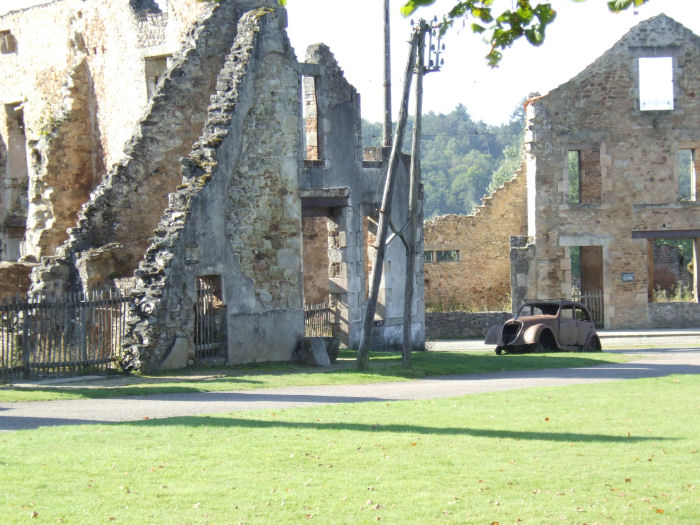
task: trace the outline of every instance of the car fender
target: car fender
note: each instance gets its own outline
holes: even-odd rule
[[[522,339],[523,343],[528,344],[532,344],[536,343],[539,339],[540,333],[544,330],[551,330],[547,325],[543,324],[538,324],[527,327],[522,335]]]
[[[485,344],[494,345],[501,345],[501,334],[502,324],[493,324],[488,330],[486,334],[485,340]]]

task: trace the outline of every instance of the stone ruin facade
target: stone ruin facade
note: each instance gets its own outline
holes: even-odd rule
[[[700,244],[700,204],[698,200],[700,161],[700,37],[663,14],[638,24],[613,47],[574,78],[545,95],[527,102],[526,167],[528,206],[528,236],[513,239],[513,303],[526,297],[542,298],[568,297],[574,282],[572,275],[572,247],[580,253],[580,285],[583,291],[603,291],[605,327],[697,326],[700,313],[698,302],[698,251]],[[673,304],[672,315],[663,314],[670,306],[652,301],[654,282],[654,241],[658,239],[689,239],[694,251],[692,292],[695,301]],[[686,158],[686,167],[680,167],[678,158]]]
[[[304,303],[328,301],[335,320],[334,333],[350,348],[359,343],[361,314],[366,295],[374,225],[389,151],[378,151],[372,160],[363,159],[359,95],[346,80],[327,46],[310,46],[303,63],[298,61],[286,35],[286,13],[275,0],[204,3],[185,0],[130,0],[128,9],[114,1],[58,0],[0,17],[0,35],[10,33],[15,38],[15,56],[0,55],[0,70],[16,74],[15,88],[25,90],[5,96],[6,115],[0,148],[3,195],[1,223],[3,259],[33,262],[31,293],[37,295],[129,288],[133,298],[123,365],[146,371],[186,366],[197,360],[199,300],[204,289],[222,320],[217,329],[225,342],[216,360],[231,363],[289,359],[304,331]],[[374,348],[396,348],[402,341],[406,251],[397,238],[388,247],[372,343]],[[422,260],[418,258],[412,331],[417,349],[424,346]],[[31,49],[47,46],[35,26],[38,19],[61,27],[62,33],[50,36],[58,54],[47,63],[34,59]],[[392,221],[399,226],[406,222],[408,166],[405,158],[400,167]],[[25,151],[26,173],[16,169],[15,149]],[[21,115],[24,137],[9,134]],[[52,74],[53,84],[37,82],[38,76]]]
[[[427,302],[481,307],[497,303],[500,296],[510,289],[514,312],[524,300],[570,297],[573,290],[602,294],[602,321],[606,328],[697,326],[700,318],[698,263],[700,213],[698,173],[700,169],[700,37],[663,14],[640,23],[600,58],[568,82],[526,104],[525,161],[515,179],[489,197],[473,216],[441,216],[425,223],[425,293]],[[676,280],[690,284],[693,302],[654,302],[653,295],[660,283]],[[657,239],[692,242],[692,263],[681,259],[677,249],[655,243]],[[641,84],[648,80],[640,69],[648,59],[662,68],[649,88]]]

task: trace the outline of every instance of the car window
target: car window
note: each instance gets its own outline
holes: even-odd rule
[[[518,314],[518,317],[526,316],[547,315],[556,315],[558,311],[558,304],[552,304],[542,303],[540,304],[526,304],[522,306]]]
[[[562,306],[560,318],[565,319],[574,319],[574,310],[573,306],[570,305]]]
[[[578,320],[582,320],[586,321],[590,320],[588,315],[586,311],[582,308],[580,307],[576,307],[575,313],[577,321]]]

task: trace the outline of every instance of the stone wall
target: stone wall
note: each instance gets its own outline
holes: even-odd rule
[[[151,101],[148,113],[139,123],[132,140],[126,147],[124,160],[111,169],[80,212],[77,226],[71,230],[69,239],[58,249],[56,259],[44,261],[33,273],[33,291],[64,291],[77,288],[86,291],[111,287],[113,278],[129,276],[136,267],[167,204],[168,193],[174,191],[183,178],[178,158],[186,156],[201,133],[211,92],[215,91],[216,78],[228,48],[235,35],[237,21],[245,3],[229,1],[216,4],[196,28],[187,47],[175,57],[173,66],[161,81],[160,88]],[[80,280],[80,274],[102,275],[104,279]],[[107,251],[113,254],[108,257],[103,254]],[[92,264],[100,267],[92,270]]]
[[[694,303],[670,302],[668,303],[649,303],[648,307],[649,317],[649,322],[645,327],[654,328],[696,328],[700,327],[700,303]]]
[[[34,264],[13,262],[0,262],[0,300],[7,300],[15,298],[25,299],[30,282],[30,275]]]
[[[20,144],[12,144],[12,151],[30,149],[7,174],[0,173],[0,184],[6,188],[3,207],[17,209],[12,218],[1,216],[0,242],[7,247],[1,257],[12,260],[24,255],[34,258],[53,254],[55,247],[66,239],[66,227],[75,224],[77,211],[104,175],[106,168],[123,159],[124,145],[130,138],[149,101],[145,64],[150,57],[166,57],[175,54],[189,34],[196,20],[211,9],[210,4],[189,0],[173,0],[149,3],[152,9],[144,11],[139,3],[122,0],[57,0],[26,8],[21,0],[5,0],[14,10],[0,17],[0,30],[11,32],[17,48],[0,59],[0,98],[7,108],[21,102],[24,135]],[[10,116],[0,105],[0,143],[11,144]],[[27,233],[23,241],[24,229],[12,224],[12,230],[21,231],[19,240],[11,239],[5,225],[25,220]],[[27,181],[27,163],[30,168]]]
[[[455,304],[467,308],[488,310],[498,306],[510,292],[511,282],[510,271],[510,236],[526,234],[526,178],[521,167],[520,173],[484,199],[473,215],[446,215],[424,222],[425,251],[433,251],[433,262],[425,262],[425,297],[429,304]],[[459,260],[455,262],[437,262],[435,253],[439,250],[459,250]]]
[[[382,150],[380,160],[364,162],[361,138],[360,100],[357,91],[345,78],[340,67],[327,46],[317,43],[307,50],[305,62],[301,64],[303,77],[314,77],[316,100],[307,99],[306,103],[316,106],[310,114],[316,122],[300,128],[300,134],[316,128],[316,149],[319,159],[305,161],[300,176],[300,185],[306,196],[317,201],[332,201],[340,195],[347,196],[345,201],[327,205],[328,227],[328,273],[331,304],[340,323],[338,336],[343,345],[356,349],[360,339],[363,307],[367,297],[366,270],[370,251],[365,243],[370,239],[365,233],[365,217],[376,216],[380,203],[389,149]],[[387,246],[371,342],[371,348],[400,348],[403,340],[403,301],[406,276],[406,255],[404,246],[398,238]],[[411,327],[415,349],[422,349],[424,340],[424,312],[422,266],[422,228],[418,236]],[[398,164],[391,217],[394,224],[405,224],[407,217],[409,159],[402,155]]]
[[[124,366],[144,370],[185,366],[193,359],[194,302],[196,297],[196,275],[220,275],[227,311],[228,363],[290,359],[303,329],[301,262],[301,208],[297,188],[299,140],[298,126],[299,76],[294,55],[285,35],[285,11],[262,8],[247,12],[240,20],[237,36],[220,73],[202,136],[183,164],[185,184],[169,197],[169,204],[136,275],[135,302],[130,319]]]
[[[459,311],[453,312],[426,312],[426,338],[430,340],[443,339],[481,339],[485,338],[486,333],[491,326],[495,324],[502,324],[507,320],[513,317],[512,312],[482,312],[474,313]]]
[[[698,238],[700,219],[700,203],[680,200],[677,150],[700,149],[700,38],[672,19],[661,15],[640,23],[608,51],[577,76],[546,95],[528,102],[526,139],[529,201],[528,232],[534,239],[533,275],[529,283],[529,295],[533,298],[552,298],[568,296],[571,286],[570,246],[597,247],[601,252],[606,328],[647,326],[652,320],[649,314],[649,240],[657,236]],[[673,65],[673,110],[640,111],[638,58],[671,56]],[[584,204],[569,204],[568,151],[588,151],[587,168],[591,173],[600,173],[600,182],[588,188]],[[592,166],[592,158],[598,158],[598,167]],[[700,166],[696,153],[696,172]]]

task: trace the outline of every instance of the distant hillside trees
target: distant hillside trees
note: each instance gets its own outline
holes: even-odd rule
[[[422,174],[424,187],[424,215],[426,219],[447,213],[467,214],[480,204],[482,197],[512,178],[519,165],[524,123],[524,112],[521,104],[513,113],[509,123],[498,126],[490,126],[480,121],[476,122],[471,119],[465,106],[459,104],[450,114],[436,114],[432,112],[423,115],[421,151]],[[377,146],[381,144],[381,124],[363,120],[363,146]],[[406,137],[411,137],[413,121],[409,120]],[[409,152],[410,140],[406,140],[404,148]]]

